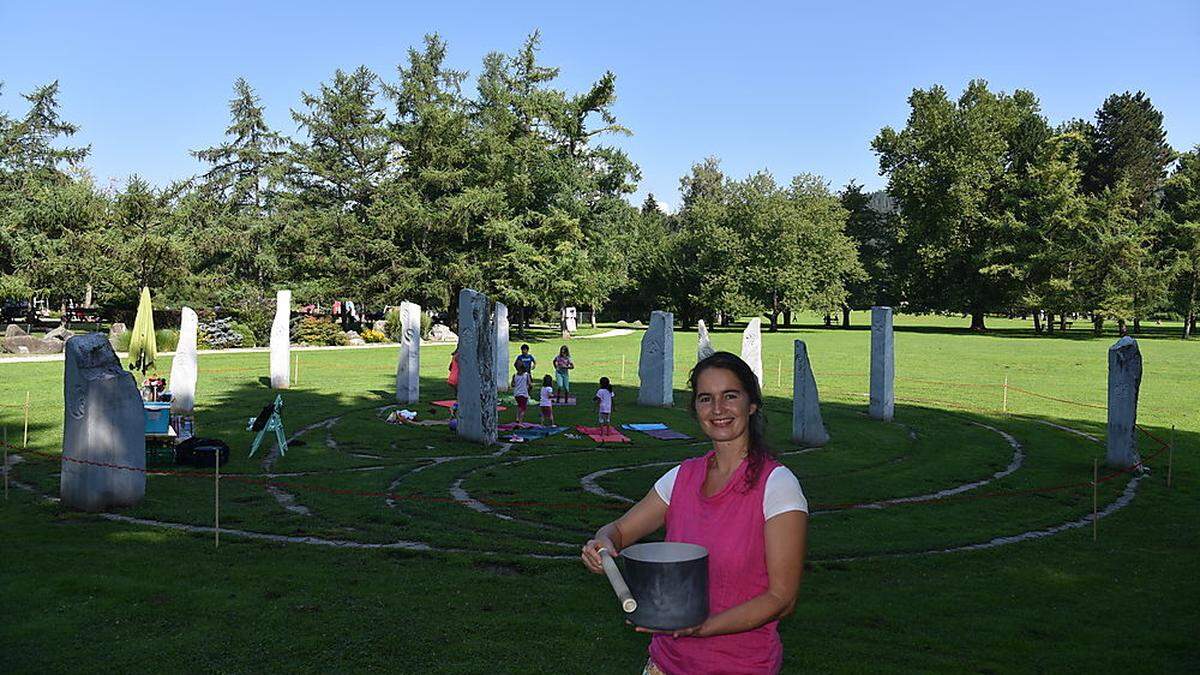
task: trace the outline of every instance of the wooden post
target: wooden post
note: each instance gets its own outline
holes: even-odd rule
[[[3,430],[3,441],[2,439],[4,450],[3,460],[4,482],[4,497],[6,501],[8,497],[9,471],[8,462],[8,448],[7,425],[4,425]]]
[[[625,354],[622,354],[621,367],[621,381],[624,381],[625,377],[625,371],[626,359]]]
[[[777,388],[782,388],[782,358],[779,358],[777,362]]]
[[[24,408],[24,417],[23,448],[28,448],[28,428],[30,405],[30,393],[28,390],[26,393]]]
[[[1098,485],[1098,461],[1095,457],[1093,463],[1093,479],[1092,483],[1093,491],[1093,541],[1097,541],[1098,512],[1097,507],[1098,499],[1097,495]]]
[[[214,446],[214,476],[215,474],[214,489],[214,546],[219,548],[219,486],[220,474],[219,470],[220,458],[220,451],[218,447]]]
[[[1004,379],[1003,390],[1003,414],[1007,414],[1008,385],[1008,375],[1006,374]]]
[[[1173,468],[1173,456],[1174,434],[1175,428],[1172,424],[1168,445],[1168,458],[1167,481],[1167,487],[1172,488]]]

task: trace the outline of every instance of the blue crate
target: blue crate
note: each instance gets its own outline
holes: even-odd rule
[[[168,434],[171,402],[144,402],[145,424],[145,434]]]

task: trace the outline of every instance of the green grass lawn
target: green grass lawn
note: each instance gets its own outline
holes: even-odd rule
[[[383,421],[394,392],[395,348],[301,352],[297,386],[283,394],[286,430],[314,425],[264,477],[260,455],[249,459],[246,420],[270,399],[267,353],[201,353],[197,419],[199,434],[225,439],[235,450],[221,484],[221,525],[230,530],[376,545],[366,549],[274,542],[223,533],[217,549],[211,532],[193,533],[75,513],[16,487],[0,505],[0,672],[153,671],[640,672],[648,639],[627,629],[607,583],[570,559],[595,528],[619,514],[626,504],[584,491],[580,478],[604,470],[595,483],[610,493],[637,500],[672,463],[706,450],[695,442],[661,442],[631,431],[632,444],[606,447],[562,435],[514,446],[503,454],[459,441],[445,426],[392,426]],[[813,509],[807,570],[795,615],[781,623],[786,672],[1195,672],[1200,666],[1197,479],[1200,475],[1200,397],[1195,370],[1200,344],[1178,340],[1178,326],[1145,326],[1139,422],[1160,439],[1174,438],[1173,487],[1166,486],[1167,454],[1155,457],[1131,504],[1100,521],[1095,543],[1090,526],[983,550],[928,554],[1078,521],[1092,512],[1092,464],[1105,447],[1045,422],[1104,437],[1108,335],[1096,338],[1083,325],[1054,336],[1035,335],[1026,322],[989,318],[988,333],[971,334],[962,318],[896,317],[896,420],[888,425],[866,418],[870,338],[867,313],[855,313],[852,329],[822,328],[816,320],[764,336],[763,359],[770,439],[800,480]],[[559,424],[594,424],[591,396],[601,375],[617,384],[616,423],[662,421],[685,433],[700,434],[686,411],[686,375],[695,360],[695,332],[675,333],[675,409],[648,409],[635,406],[640,330],[626,336],[571,341],[579,406],[556,409]],[[0,424],[19,446],[25,393],[30,392],[29,445],[13,477],[43,494],[56,494],[62,421],[62,363],[0,363]],[[125,516],[202,527],[212,526],[214,480],[206,475],[173,475],[167,463],[148,478],[146,498]],[[832,442],[804,453],[789,443],[792,342],[806,341]],[[452,396],[444,382],[450,346],[422,349],[422,419],[446,419],[447,412],[424,403]],[[846,507],[942,491],[1003,473],[1015,456],[1002,431],[1020,443],[1020,468],[951,498],[871,509]],[[545,373],[561,341],[544,328],[526,336]],[[1129,478],[1121,475],[1098,486],[1100,509],[1120,498]],[[712,332],[716,348],[738,352],[741,338],[739,326]],[[304,513],[285,510],[263,483],[290,493]],[[455,486],[491,509],[482,513],[452,499]],[[431,550],[386,547],[403,540]],[[1159,448],[1143,435],[1144,455]]]

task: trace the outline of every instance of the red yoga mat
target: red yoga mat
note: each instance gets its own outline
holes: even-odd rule
[[[443,407],[449,409],[453,408],[454,404],[458,402],[455,400],[444,400],[440,401],[433,401],[431,404],[435,406]],[[504,406],[498,405],[496,410],[503,411],[508,409]]]

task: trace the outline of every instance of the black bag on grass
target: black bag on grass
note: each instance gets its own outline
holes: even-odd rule
[[[228,462],[230,454],[229,445],[218,439],[192,437],[182,442],[176,447],[176,463],[181,464],[186,464],[197,467],[214,467],[214,458],[219,458],[219,462],[223,466]]]

